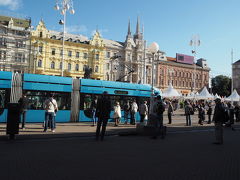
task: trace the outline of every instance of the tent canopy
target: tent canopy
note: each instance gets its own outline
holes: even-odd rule
[[[233,101],[239,101],[240,99],[240,97],[235,88],[234,90],[230,96],[226,98],[226,100]]]
[[[202,88],[204,89],[198,94],[200,95],[197,95],[197,98],[200,99],[212,99],[213,97],[208,91],[206,87]]]
[[[176,89],[173,88],[172,84],[170,84],[166,91],[164,91],[163,95],[162,93],[163,97],[173,98],[177,97],[175,98],[180,97],[181,97],[181,96]]]

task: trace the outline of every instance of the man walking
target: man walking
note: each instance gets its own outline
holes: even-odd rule
[[[151,114],[151,118],[154,118],[154,124],[155,130],[154,134],[152,138],[155,139],[157,139],[157,135],[158,135],[160,129],[160,132],[163,139],[165,135],[163,124],[163,114],[165,110],[165,104],[162,100],[160,95],[159,94],[156,98],[156,99],[153,106],[153,114]]]
[[[172,121],[173,107],[171,101],[169,101],[168,104],[168,120],[169,120],[168,124],[171,124],[172,122]]]
[[[213,143],[215,144],[223,144],[223,125],[222,127],[224,120],[224,108],[221,102],[221,99],[217,98],[215,101],[216,104],[213,117],[213,120],[215,124],[215,132],[216,142]]]
[[[24,92],[21,98],[20,98],[18,102],[20,106],[21,117],[22,123],[22,129],[25,129],[26,116],[28,105],[28,99],[25,93]]]
[[[144,101],[142,105],[141,103],[139,110],[140,116],[140,119],[141,117],[140,122],[143,123],[148,113],[148,110],[147,101]]]
[[[108,120],[110,117],[111,107],[111,103],[109,97],[106,95],[109,94],[105,91],[104,91],[101,98],[98,100],[97,104],[96,113],[96,117],[98,117],[97,127],[96,132],[96,140],[99,140],[100,132],[101,130],[101,140],[104,140],[104,137]],[[102,126],[102,131],[101,129]]]
[[[186,122],[186,126],[191,126],[191,115],[193,111],[193,109],[191,105],[190,105],[188,101],[185,101],[185,110]]]
[[[56,112],[58,111],[58,106],[56,100],[54,98],[54,94],[50,94],[50,96],[44,103],[44,107],[46,111],[45,114],[44,133],[45,132],[46,132],[48,128],[49,124],[50,125],[51,131],[54,132],[55,132],[56,125],[55,124],[55,117],[54,117]]]
[[[130,113],[131,117],[130,124],[135,125],[136,121],[136,114],[138,110],[138,106],[135,99],[134,99],[130,107]]]

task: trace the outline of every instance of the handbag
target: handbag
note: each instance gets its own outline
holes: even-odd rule
[[[54,108],[55,115],[58,111],[59,110],[55,108],[55,106],[51,100],[52,99],[49,99],[50,101],[53,105],[55,109]]]

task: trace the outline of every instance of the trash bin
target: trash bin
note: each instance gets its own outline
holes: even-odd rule
[[[8,107],[7,119],[7,123],[6,134],[8,134],[10,139],[14,139],[15,138],[15,134],[18,134],[19,132],[20,113],[20,105],[17,103],[8,103],[7,109]]]

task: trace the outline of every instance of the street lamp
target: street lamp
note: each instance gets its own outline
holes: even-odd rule
[[[193,87],[193,92],[195,92],[196,86],[196,54],[197,54],[196,50],[197,46],[200,46],[200,40],[198,35],[194,35],[191,40],[190,42],[190,46],[193,46],[194,50],[192,50],[192,54],[194,54],[194,76],[192,77],[193,79],[194,87],[193,85],[194,89]]]
[[[62,59],[61,64],[62,62],[61,71],[61,76],[63,76],[64,62],[64,44],[65,34],[66,18],[66,14],[68,10],[72,15],[73,13],[74,15],[75,11],[73,8],[73,4],[72,0],[63,0],[60,2],[57,0],[56,3],[56,5],[54,7],[55,10],[59,10],[60,12],[63,16],[63,20],[60,20],[59,23],[61,25],[63,25],[63,31],[62,48]]]
[[[153,58],[152,56],[152,78],[151,89],[152,93],[151,93],[150,108],[150,113],[153,113],[153,106],[154,90],[154,65],[155,55],[159,50],[159,45],[155,42],[154,42],[149,46],[148,50],[152,53]]]

